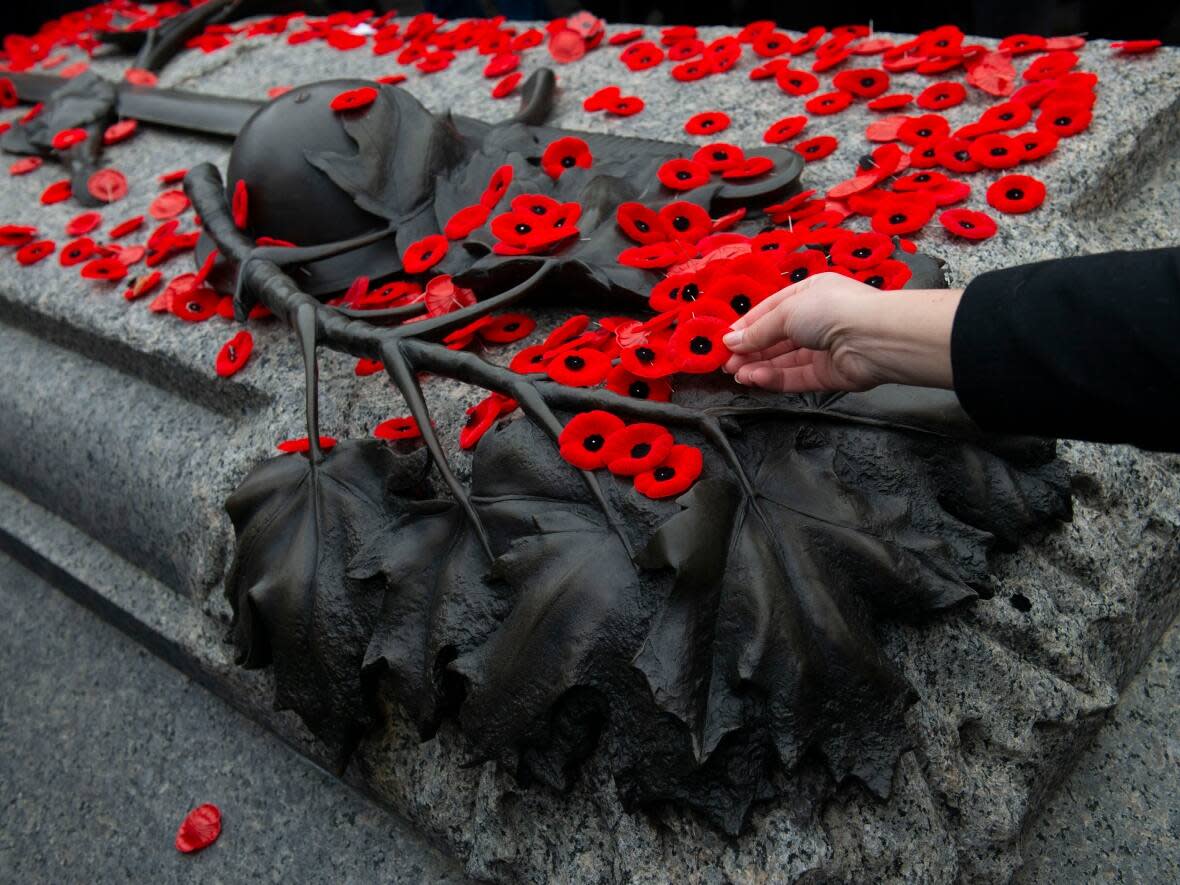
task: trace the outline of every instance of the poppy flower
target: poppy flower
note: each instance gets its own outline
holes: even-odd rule
[[[826,71],[840,64],[851,56],[851,51],[843,42],[836,39],[832,39],[817,47],[815,53],[815,60],[811,66],[812,71],[818,73]]]
[[[40,262],[54,252],[56,248],[55,243],[49,239],[27,243],[18,249],[15,256],[17,261],[23,266],[28,266]]]
[[[691,160],[682,158],[677,158],[664,162],[657,172],[657,177],[664,186],[672,190],[685,191],[707,184],[710,179],[709,171],[703,166]]]
[[[507,97],[513,93],[523,78],[523,74],[517,71],[507,75],[498,81],[493,87],[490,94],[493,99],[502,99]]]
[[[1092,117],[1090,109],[1083,104],[1073,103],[1060,103],[1045,101],[1035,124],[1038,131],[1049,132],[1059,137],[1066,137],[1078,134],[1089,127]]]
[[[138,123],[133,118],[119,121],[106,128],[103,134],[103,145],[110,146],[119,143],[131,137],[138,130]]]
[[[548,49],[551,56],[555,61],[561,64],[566,64],[576,61],[585,55],[587,47],[585,38],[575,31],[567,27],[552,33],[548,43]]]
[[[219,296],[213,289],[201,286],[195,286],[177,297],[172,298],[170,304],[170,310],[174,315],[187,322],[194,323],[204,322],[216,314],[219,301]]]
[[[620,54],[619,58],[631,71],[636,72],[648,69],[659,65],[664,59],[665,55],[663,50],[656,44],[650,41],[642,41],[628,45]]]
[[[957,236],[971,240],[980,240],[987,239],[994,235],[997,229],[995,221],[985,213],[961,208],[946,210],[940,214],[939,221],[948,232]]]
[[[972,143],[963,139],[952,137],[940,141],[935,148],[935,157],[939,165],[954,172],[965,173],[975,172],[982,168],[981,164],[973,158],[970,149]]]
[[[590,387],[602,382],[610,370],[611,364],[609,357],[599,351],[588,348],[578,348],[557,356],[548,362],[545,368],[546,373],[553,381],[573,387]]]
[[[880,112],[884,112],[903,108],[914,102],[914,97],[908,93],[895,93],[897,94],[885,95],[868,102],[867,106],[869,110]]]
[[[215,362],[215,369],[218,376],[223,377],[229,377],[235,374],[245,366],[252,352],[253,346],[253,339],[251,333],[246,330],[241,330],[225,343],[220,349]]]
[[[838,141],[834,136],[822,135],[800,142],[794,146],[794,150],[807,162],[812,162],[825,158],[834,152],[838,146]]]
[[[621,365],[611,369],[606,378],[606,388],[614,393],[632,398],[657,402],[666,402],[670,400],[672,389],[669,381],[662,378],[643,378],[635,375]]]
[[[306,437],[300,437],[282,441],[276,445],[276,448],[283,453],[306,453],[310,451],[310,440]],[[336,445],[337,441],[335,438],[321,435],[318,439],[320,449],[324,450],[332,448]]]
[[[440,234],[433,234],[425,237],[409,245],[405,250],[403,257],[403,264],[407,273],[414,274],[423,273],[438,264],[446,255],[448,248],[448,242],[446,237]]]
[[[86,130],[79,128],[69,128],[55,133],[51,140],[51,144],[54,149],[60,151],[66,150],[86,140],[88,136]]]
[[[697,315],[680,323],[672,335],[669,344],[669,352],[677,371],[695,374],[704,374],[718,370],[729,359],[730,351],[720,340],[729,330],[730,323],[715,316]]]
[[[780,144],[796,137],[804,130],[808,122],[808,117],[801,115],[782,118],[770,126],[763,134],[763,141],[772,144]]]
[[[52,184],[45,188],[40,197],[40,202],[45,205],[51,205],[69,199],[72,194],[72,188],[69,180],[61,180]]]
[[[559,179],[564,172],[575,167],[590,168],[592,163],[592,158],[588,145],[580,138],[569,136],[555,140],[548,145],[542,155],[541,164],[543,171],[553,179]]]
[[[758,177],[773,171],[775,162],[770,158],[765,156],[751,156],[739,163],[728,167],[721,174],[722,178],[728,180],[743,180]]]
[[[78,237],[91,232],[101,225],[104,216],[97,212],[85,212],[76,216],[67,223],[65,230],[67,234],[72,237]]]
[[[19,102],[19,98],[15,86],[10,78],[6,77],[0,77],[0,108],[8,109],[16,106]]]
[[[749,312],[753,307],[774,293],[775,287],[759,281],[745,274],[724,275],[709,287],[708,298],[726,304],[736,315],[741,316]]]
[[[651,423],[638,423],[628,425],[610,434],[602,448],[602,458],[608,469],[614,474],[622,476],[633,476],[657,467],[666,459],[674,444],[672,434],[662,427]]]
[[[1056,51],[1037,57],[1026,69],[1023,75],[1025,80],[1034,81],[1054,79],[1062,76],[1072,69],[1078,63],[1079,59],[1075,53],[1068,51]]]
[[[0,225],[0,246],[20,246],[32,240],[37,235],[37,228],[29,226],[7,224],[9,225]]]
[[[376,438],[394,441],[421,438],[421,430],[416,420],[410,416],[400,416],[388,419],[375,426],[372,433]]]
[[[917,97],[917,105],[922,109],[934,111],[942,111],[958,105],[966,100],[967,94],[966,88],[960,83],[956,81],[940,81],[925,88]]]
[[[683,201],[676,201],[659,209],[659,215],[665,229],[671,238],[691,243],[695,243],[712,232],[713,222],[707,211],[699,206]]]
[[[1153,52],[1163,45],[1161,40],[1155,39],[1142,40],[1115,41],[1110,44],[1111,48],[1115,50],[1122,55],[1132,55]]]
[[[509,364],[510,370],[523,374],[543,373],[550,359],[551,349],[543,344],[524,348],[513,357]]]
[[[187,814],[177,831],[174,842],[176,849],[183,853],[190,853],[201,850],[216,841],[221,831],[221,814],[216,805],[206,803],[196,808]]]
[[[642,99],[636,96],[626,96],[619,99],[605,109],[606,113],[610,115],[624,117],[629,117],[639,113],[644,109],[645,105]]]
[[[819,86],[819,79],[809,72],[786,68],[780,70],[775,77],[777,86],[783,93],[793,96],[800,96],[810,94],[816,91]]]
[[[514,71],[519,67],[521,59],[520,55],[510,52],[494,55],[483,69],[483,76],[489,79],[499,78]]]
[[[999,50],[1015,56],[1046,50],[1046,38],[1038,35],[1016,34],[1003,38],[998,45]]]
[[[653,287],[649,295],[649,303],[653,310],[660,312],[676,310],[684,303],[690,303],[703,296],[702,279],[695,273],[680,273],[667,276]]]
[[[107,168],[98,170],[91,174],[87,181],[87,190],[94,198],[106,203],[112,203],[126,196],[128,189],[126,177],[118,170]]]
[[[695,114],[686,121],[684,128],[685,132],[691,135],[711,135],[724,130],[730,126],[731,121],[728,115],[720,111],[709,111]]]
[[[162,279],[162,275],[160,271],[152,271],[152,272],[133,281],[131,285],[124,293],[124,299],[128,301],[133,301],[138,299],[151,292],[158,286]]]
[[[495,207],[503,197],[512,183],[513,177],[513,169],[511,165],[501,165],[492,175],[480,199],[480,203],[490,209]]]
[[[488,322],[477,331],[479,335],[485,342],[500,344],[512,343],[526,337],[533,332],[536,326],[535,320],[527,315],[519,313],[507,313],[487,318]]]
[[[703,458],[699,448],[675,443],[661,464],[653,469],[636,474],[634,480],[635,489],[648,498],[661,499],[679,495],[686,491],[699,477],[703,467]]]
[[[894,250],[893,242],[881,233],[856,233],[837,241],[831,246],[830,257],[834,263],[853,271],[863,270],[879,264],[891,256]]]
[[[938,189],[945,185],[949,180],[944,174],[937,172],[925,170],[899,177],[895,179],[892,186],[894,191],[899,192],[929,191]]]
[[[459,435],[460,448],[466,450],[473,448],[499,417],[512,411],[516,406],[515,401],[498,394],[492,394],[467,410],[467,420]]]
[[[808,100],[804,106],[807,111],[814,115],[830,115],[844,110],[851,105],[853,97],[849,92],[837,91],[818,95]]]
[[[644,378],[663,378],[671,374],[676,370],[668,349],[668,339],[666,335],[649,335],[646,339],[629,346],[620,347],[620,364],[634,375]]]
[[[354,368],[354,374],[358,377],[367,377],[384,371],[384,364],[380,359],[358,358]]]
[[[118,281],[127,275],[127,267],[121,262],[114,258],[101,258],[95,259],[84,265],[81,271],[81,276],[88,279]]]
[[[620,203],[616,211],[616,222],[625,235],[639,244],[650,244],[662,242],[670,238],[669,232],[665,229],[663,221],[656,211],[636,202]]]
[[[962,181],[947,179],[938,185],[922,191],[934,200],[937,207],[946,206],[961,202],[969,197],[971,193],[971,186]]]
[[[693,162],[699,163],[711,172],[722,172],[744,162],[745,158],[744,151],[738,146],[719,142],[703,146],[695,152],[692,158]]]
[[[624,31],[613,34],[608,41],[611,45],[622,45],[631,43],[643,36],[643,30],[640,28]]]
[[[694,82],[702,79],[712,73],[711,66],[702,59],[683,62],[674,66],[671,70],[671,76],[679,82]]]
[[[1027,161],[1040,159],[1055,151],[1059,140],[1054,132],[1047,130],[1037,130],[1018,134],[1012,137],[1020,143],[1023,153],[1023,159]]]
[[[625,266],[648,270],[668,268],[692,256],[693,252],[692,246],[678,241],[659,242],[628,248],[619,253],[618,263]]]
[[[9,170],[10,175],[17,176],[28,174],[40,168],[43,164],[43,159],[38,156],[29,156],[16,161],[10,165]]]
[[[772,29],[758,36],[753,40],[752,47],[754,53],[762,57],[774,57],[792,51],[795,44],[787,34]]]
[[[426,284],[423,301],[427,306],[427,315],[432,317],[444,315],[475,304],[476,298],[472,290],[456,285],[450,275],[443,274],[434,277]]]
[[[837,74],[833,79],[833,85],[838,89],[862,99],[872,99],[882,95],[888,90],[890,83],[890,77],[886,72],[873,68],[849,69]]]
[[[792,284],[800,282],[808,277],[828,270],[828,262],[823,252],[813,249],[803,249],[789,255],[780,263],[779,268],[782,275]]]
[[[934,200],[927,195],[919,193],[890,195],[879,202],[872,216],[871,225],[874,231],[889,236],[912,233],[920,229],[932,218],[936,208]]]
[[[875,266],[852,273],[853,278],[870,286],[883,290],[894,290],[902,288],[912,276],[912,271],[903,261],[888,259]]]
[[[1038,180],[1028,175],[1010,174],[999,179],[988,188],[987,201],[994,209],[1010,214],[1023,214],[1037,208],[1043,203],[1045,195],[1045,185]]]
[[[189,207],[190,203],[188,198],[182,190],[169,190],[158,195],[149,206],[149,213],[154,218],[161,220],[173,219],[185,212]]]
[[[67,244],[59,256],[59,263],[63,266],[69,267],[90,259],[97,249],[95,242],[88,237],[80,237]]]
[[[367,86],[341,92],[332,98],[330,105],[331,109],[336,112],[348,112],[361,110],[371,105],[376,99],[378,95],[377,89]]]
[[[476,204],[459,209],[445,224],[443,232],[446,237],[453,240],[463,239],[486,222],[490,212],[489,208],[482,204]]]
[[[616,434],[624,430],[625,424],[622,420],[606,411],[594,410],[576,415],[568,422],[559,435],[558,442],[560,455],[567,463],[584,470],[595,470],[606,466],[605,451],[607,442]]]
[[[621,91],[619,87],[614,85],[609,85],[598,90],[586,98],[583,102],[583,109],[588,112],[594,112],[604,110],[615,103],[621,96]]]
[[[777,265],[784,256],[795,251],[800,246],[800,239],[793,233],[786,230],[769,230],[755,235],[750,241],[752,253],[769,260],[773,264]]]
[[[983,167],[991,169],[1007,169],[1017,165],[1023,160],[1023,150],[1019,141],[1010,136],[998,133],[980,136],[972,142],[969,151],[972,158]]]
[[[911,118],[898,129],[897,135],[898,139],[907,144],[914,146],[924,143],[931,139],[941,138],[949,134],[950,128],[948,121],[943,116],[932,114],[926,114]]]

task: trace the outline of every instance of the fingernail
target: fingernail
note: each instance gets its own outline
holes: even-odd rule
[[[725,345],[731,349],[741,344],[743,337],[743,330],[734,330],[724,335],[722,340]]]

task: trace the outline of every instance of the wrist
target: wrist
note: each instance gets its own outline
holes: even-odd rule
[[[847,333],[849,344],[874,368],[878,383],[892,383],[949,389],[953,387],[950,348],[952,326],[962,290],[904,290],[868,294],[849,321]]]

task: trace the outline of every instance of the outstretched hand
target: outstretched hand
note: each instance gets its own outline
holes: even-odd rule
[[[887,382],[947,388],[952,386],[950,351],[951,326],[962,290],[909,290],[885,292],[836,273],[822,273],[773,294],[736,321],[723,341],[733,354],[724,367],[740,383],[782,392],[832,391],[862,391]]]

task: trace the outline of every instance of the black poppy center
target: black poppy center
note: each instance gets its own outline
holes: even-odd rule
[[[808,269],[803,266],[792,271],[789,276],[792,282],[800,282],[808,276]]]
[[[884,278],[878,275],[874,275],[866,280],[866,284],[880,289],[884,284]]]
[[[564,361],[566,367],[573,371],[579,371],[585,367],[585,360],[583,357],[576,355],[568,355]]]
[[[687,217],[683,216],[677,216],[672,223],[673,227],[680,232],[684,232],[690,229],[691,223]]]
[[[1005,195],[1009,200],[1021,200],[1024,196],[1023,190],[1019,188],[1010,188]]]
[[[702,128],[711,128],[714,124],[714,120],[710,118],[699,121],[699,126]]]
[[[812,144],[807,147],[806,150],[807,153],[815,153],[820,149],[820,145],[816,144]]]
[[[972,222],[964,220],[959,220],[959,226],[963,229],[969,230],[974,229],[975,226]]]
[[[641,459],[647,456],[651,450],[651,445],[648,443],[639,443],[632,448],[630,454],[633,459]]]
[[[681,170],[676,173],[676,177],[678,180],[685,181],[691,179],[692,175],[688,170]]]
[[[918,183],[923,183],[927,182],[931,180],[931,176],[927,173],[923,173],[915,176],[914,181]]]
[[[934,157],[935,153],[934,148],[930,148],[922,152],[922,156],[926,158],[930,158]]]
[[[957,151],[954,155],[957,160],[964,162],[970,160],[970,155],[968,151],[962,150],[964,151]]]
[[[690,283],[684,286],[682,296],[683,300],[687,302],[693,302],[699,298],[700,294],[699,287],[694,283]]]
[[[999,115],[999,119],[1003,121],[1009,121],[1014,118],[1014,114],[1009,112]]]
[[[907,220],[907,216],[900,213],[896,213],[888,218],[890,224],[899,224],[903,223]]]
[[[532,229],[530,226],[524,223],[518,223],[515,227],[516,233],[523,235],[530,233]]]
[[[634,223],[635,228],[642,233],[646,233],[650,230],[650,226],[645,222],[641,220],[635,220]]]
[[[872,254],[870,249],[866,247],[861,247],[852,252],[853,256],[859,259],[864,259],[868,257]]]
[[[728,153],[725,151],[719,150],[713,152],[713,159],[719,161],[723,161],[728,159]]]
[[[1008,153],[1008,149],[1006,147],[998,146],[991,149],[990,154],[993,156],[1004,156]]]
[[[713,348],[713,343],[707,336],[695,336],[690,343],[690,350],[695,354],[703,356],[709,354]]]
[[[675,470],[671,467],[663,466],[658,468],[654,472],[654,476],[657,481],[664,482],[672,479],[675,475]]]
[[[656,354],[652,349],[645,347],[641,347],[636,350],[636,358],[641,362],[647,364],[654,362]]]
[[[545,215],[547,210],[544,206],[540,205],[535,205],[530,209],[533,213],[539,216]]]
[[[520,328],[520,324],[517,322],[512,322],[504,326],[504,331],[509,333],[514,332]]]
[[[584,448],[591,452],[595,452],[601,449],[605,442],[605,438],[600,434],[592,434],[584,439],[583,444]]]
[[[922,128],[924,129],[917,130],[917,134],[922,138],[926,138],[930,137],[933,133],[933,131],[927,128]]]
[[[201,305],[195,301],[191,301],[186,305],[188,310],[192,313],[200,313],[202,309]]]
[[[1064,116],[1058,118],[1053,121],[1056,126],[1068,126],[1072,121],[1071,117]]]
[[[650,387],[647,382],[640,380],[635,380],[629,385],[628,392],[631,397],[643,399],[647,399],[650,395]]]
[[[746,294],[738,294],[733,297],[730,303],[732,308],[739,314],[744,314],[748,312],[752,305],[751,299]]]
[[[874,86],[876,81],[870,77],[865,77],[860,79],[860,85],[866,88],[870,88]]]
[[[576,161],[574,157],[567,155],[561,159],[560,164],[565,168],[571,168],[575,165]]]

